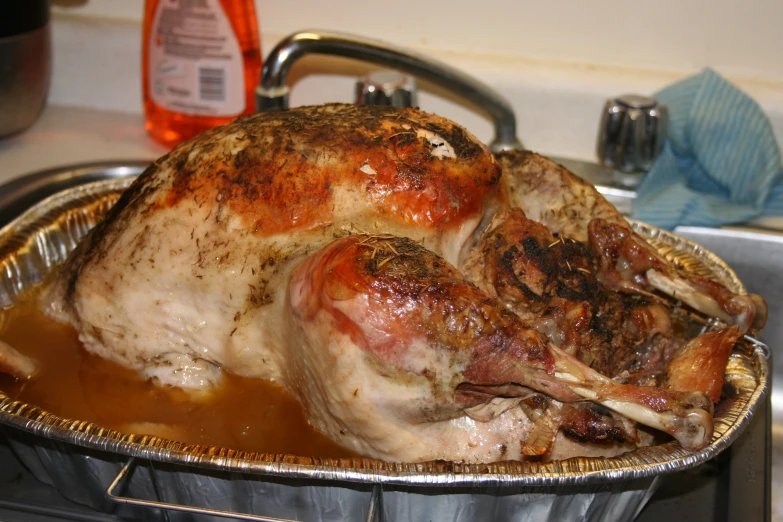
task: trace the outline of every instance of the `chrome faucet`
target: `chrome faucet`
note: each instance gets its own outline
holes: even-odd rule
[[[286,83],[287,74],[295,61],[307,54],[325,54],[352,58],[392,68],[431,82],[447,89],[471,103],[488,115],[494,123],[495,135],[488,147],[494,152],[523,148],[516,134],[516,119],[510,104],[498,93],[482,82],[448,65],[408,50],[379,41],[342,33],[315,30],[294,33],[277,44],[264,61],[260,84],[256,90],[256,103],[259,111],[288,109],[290,90]]]

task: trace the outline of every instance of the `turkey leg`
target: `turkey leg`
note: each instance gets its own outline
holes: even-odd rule
[[[711,403],[702,393],[672,393],[661,389],[618,384],[592,370],[577,359],[548,343],[543,336],[525,326],[514,313],[467,281],[453,266],[411,240],[389,236],[358,235],[337,240],[306,260],[293,274],[291,292],[293,312],[303,330],[328,332],[332,335],[346,337],[374,362],[368,366],[375,369],[378,378],[425,387],[431,402],[424,409],[420,403],[396,404],[394,416],[419,423],[449,415],[464,415],[467,408],[477,406],[461,397],[457,388],[462,384],[490,387],[510,384],[535,390],[563,402],[591,400],[644,424],[666,431],[690,449],[699,449],[707,445],[712,434]],[[312,345],[331,346],[314,338]],[[324,322],[331,324],[327,330],[321,327]],[[384,398],[385,405],[394,398]]]

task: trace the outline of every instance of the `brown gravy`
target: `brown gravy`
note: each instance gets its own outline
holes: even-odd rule
[[[61,417],[93,422],[107,428],[127,433],[150,434],[190,444],[216,445],[239,450],[273,453],[287,453],[317,457],[352,457],[353,453],[338,446],[309,425],[298,402],[279,386],[267,381],[249,379],[227,374],[221,389],[207,400],[194,400],[180,390],[155,386],[143,379],[138,373],[89,353],[81,346],[74,328],[54,322],[43,314],[38,305],[39,287],[26,292],[12,309],[0,310],[0,339],[39,362],[39,374],[30,382],[22,383],[0,373],[0,389],[10,397],[42,408]]]

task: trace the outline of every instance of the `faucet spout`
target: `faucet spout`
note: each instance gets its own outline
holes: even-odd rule
[[[447,89],[474,105],[490,117],[494,124],[495,135],[488,147],[494,152],[523,148],[516,134],[516,120],[513,110],[507,100],[489,86],[453,67],[420,54],[379,41],[342,33],[313,30],[291,34],[276,45],[264,62],[260,84],[256,90],[257,110],[285,110],[289,103],[289,88],[286,84],[286,77],[293,63],[306,54],[326,54],[356,59],[396,69],[431,82]]]

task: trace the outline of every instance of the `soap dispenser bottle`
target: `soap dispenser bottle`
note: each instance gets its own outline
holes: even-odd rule
[[[171,147],[199,133],[230,121],[240,115],[254,112],[254,89],[260,75],[261,65],[261,53],[254,0],[146,0],[143,33],[142,79],[146,130],[156,141]]]

